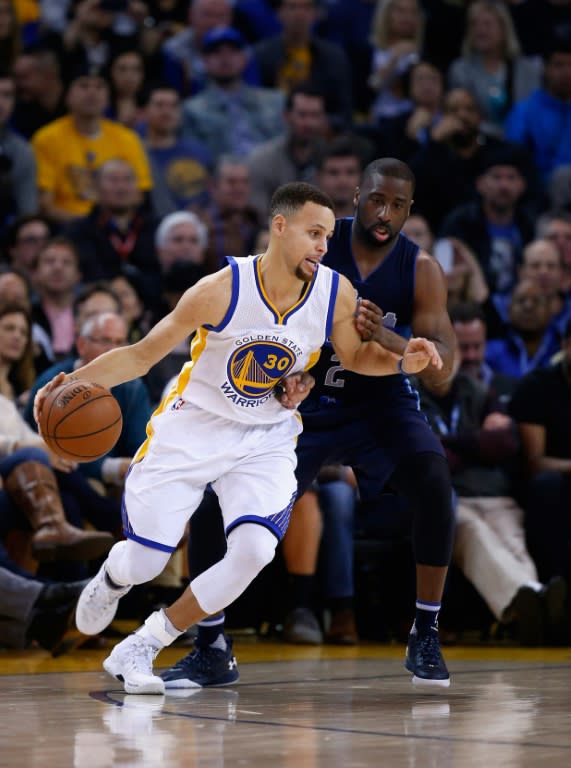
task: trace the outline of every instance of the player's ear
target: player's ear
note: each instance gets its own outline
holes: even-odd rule
[[[353,200],[353,203],[355,207],[358,205],[360,197],[360,188],[358,187],[356,187]]]
[[[273,218],[271,224],[272,230],[276,232],[276,234],[281,235],[285,229],[287,224],[286,218],[281,214],[276,214]]]

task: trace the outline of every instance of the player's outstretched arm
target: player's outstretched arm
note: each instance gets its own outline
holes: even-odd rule
[[[454,374],[454,361],[456,345],[456,337],[449,316],[447,306],[447,285],[445,276],[439,264],[428,253],[421,251],[417,258],[415,289],[415,301],[411,326],[414,335],[425,337],[434,343],[440,355],[443,365],[438,369],[432,366],[423,370],[420,377],[432,387],[437,387],[450,379]]]
[[[336,353],[345,369],[367,375],[391,375],[400,371],[411,374],[420,372],[429,365],[438,368],[442,366],[442,362],[434,344],[423,338],[413,338],[403,344],[402,354],[388,350],[375,340],[366,341],[361,338],[355,326],[356,296],[353,288],[346,278],[341,276],[334,316],[331,340]]]
[[[429,366],[423,369],[421,376],[429,386],[437,387],[449,379],[453,374],[453,366],[455,343],[454,333],[447,310],[447,288],[445,278],[441,269],[434,259],[425,252],[420,252],[417,261],[415,287],[415,301],[412,322],[412,330],[415,336],[425,338],[434,343],[442,360],[442,366]],[[359,302],[355,320],[357,329],[362,338],[366,340],[373,339],[387,349],[398,354],[404,354],[407,339],[382,326],[382,312],[374,303],[363,299]]]
[[[201,280],[185,292],[174,309],[156,324],[144,338],[132,345],[111,350],[101,355],[91,362],[68,374],[60,373],[37,392],[34,402],[34,417],[37,422],[45,398],[52,389],[68,381],[83,379],[111,388],[130,380],[143,376],[154,365],[199,327],[205,324],[218,325],[222,322],[230,303],[232,284],[232,273],[229,267]]]

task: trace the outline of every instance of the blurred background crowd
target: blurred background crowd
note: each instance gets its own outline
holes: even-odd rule
[[[79,467],[50,454],[38,437],[30,409],[34,392],[58,370],[70,370],[111,348],[138,340],[175,304],[184,290],[225,263],[225,257],[262,252],[268,239],[268,204],[277,185],[297,179],[315,183],[333,198],[338,216],[353,215],[353,194],[364,166],[375,157],[394,156],[409,164],[417,179],[413,211],[403,231],[440,262],[449,285],[449,308],[458,339],[457,371],[447,391],[431,392],[418,381],[421,404],[447,450],[457,497],[458,527],[447,604],[441,619],[450,642],[469,628],[531,645],[570,641],[566,585],[570,572],[571,502],[571,0],[73,0],[0,0],[0,412],[0,594],[0,645],[21,647],[34,642],[58,653],[79,590],[120,532],[120,488],[151,411],[189,352],[184,343],[142,379],[115,388],[124,416],[123,434],[110,456]],[[359,636],[380,640],[406,632],[413,593],[406,513],[388,493],[381,512],[360,507],[350,470],[333,466],[322,474],[312,494],[324,517],[322,552],[312,568],[322,574],[320,593],[306,607],[319,617],[315,634],[284,633],[293,642],[358,642]],[[283,626],[287,607],[264,607],[264,583],[234,609],[236,624]],[[143,600],[165,600],[185,582],[183,549]],[[389,564],[397,563],[399,578],[379,625],[376,608],[386,586]],[[338,570],[339,556],[349,565],[344,575]]]

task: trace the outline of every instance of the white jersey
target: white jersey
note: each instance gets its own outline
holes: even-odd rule
[[[229,260],[232,271],[232,292],[230,305],[222,322],[216,327],[206,325],[199,328],[191,345],[191,359],[183,368],[167,399],[172,403],[178,397],[182,403],[189,402],[207,411],[231,420],[249,424],[272,424],[292,418],[296,413],[281,406],[273,392],[275,384],[286,376],[306,370],[317,360],[322,345],[330,334],[339,280],[339,274],[321,264],[311,282],[305,285],[298,301],[288,310],[282,314],[273,306],[264,289],[261,277],[261,255]]]

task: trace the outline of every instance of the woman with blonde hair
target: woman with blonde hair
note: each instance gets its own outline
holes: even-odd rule
[[[424,37],[424,19],[421,6],[418,0],[378,0],[371,27],[371,36],[370,41],[374,49],[372,71],[368,84],[377,94],[371,109],[371,119],[377,121],[384,117],[394,117],[410,108],[410,100],[406,97],[404,78],[411,67],[419,61]]]
[[[448,74],[449,88],[463,87],[471,91],[479,103],[484,118],[483,128],[486,132],[501,137],[505,118],[512,105],[526,96],[541,85],[543,67],[541,57],[526,57],[521,55],[521,47],[509,12],[503,3],[492,0],[475,0],[468,9],[461,57],[452,62]]]

